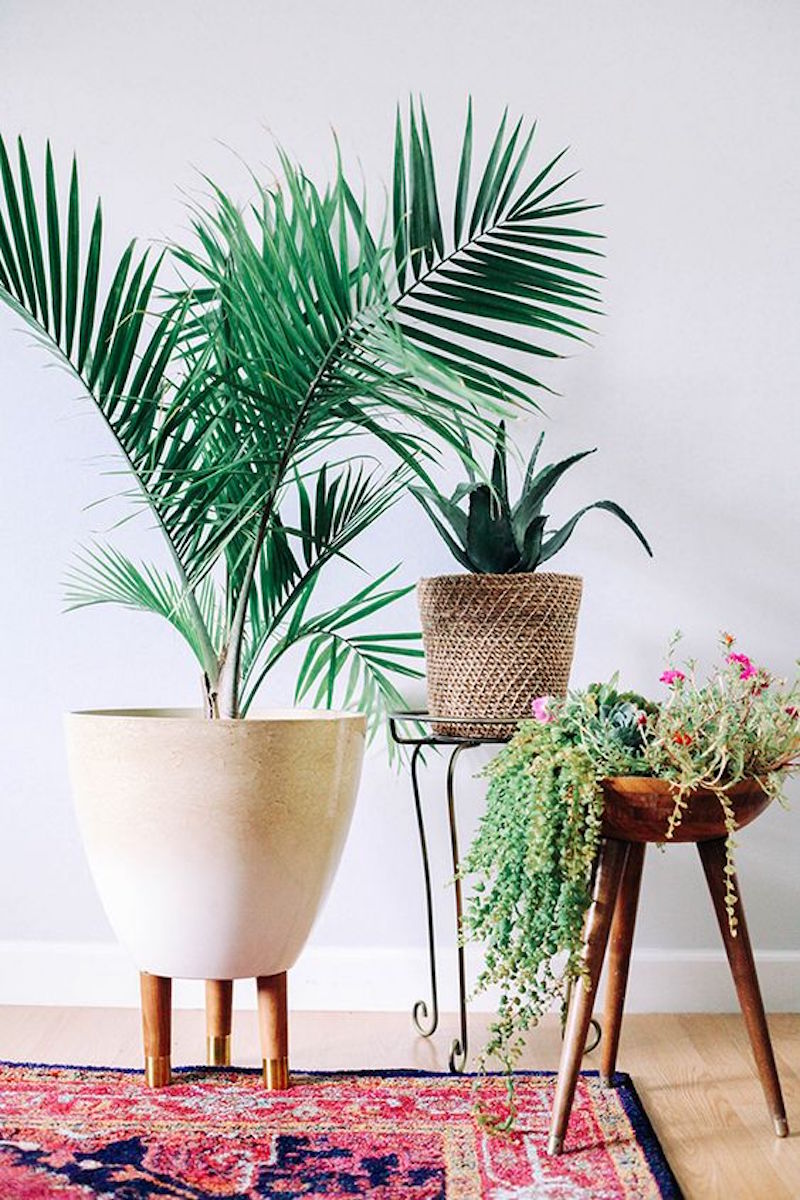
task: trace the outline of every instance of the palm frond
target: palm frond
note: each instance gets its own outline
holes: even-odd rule
[[[313,706],[354,708],[367,714],[368,736],[373,738],[385,723],[387,713],[404,709],[407,704],[394,678],[421,678],[423,672],[408,664],[407,656],[422,657],[422,649],[407,645],[407,640],[417,635],[384,633],[372,635],[333,632],[315,635],[311,640],[301,670],[295,697],[297,703],[309,698]]]
[[[126,452],[135,460],[143,444],[115,420],[132,379],[134,360],[161,260],[150,263],[148,250],[137,256],[135,241],[127,246],[113,270],[112,281],[104,296],[99,285],[103,235],[102,209],[99,200],[95,206],[88,245],[82,256],[80,245],[80,204],[77,164],[73,159],[66,221],[60,216],[56,173],[49,143],[45,152],[44,204],[38,207],[26,149],[19,138],[17,180],[4,142],[0,137],[0,179],[3,183],[0,210],[0,297],[29,323],[49,336],[53,349],[59,351],[100,407]],[[147,369],[138,375],[143,397],[156,395],[164,380],[165,361],[159,364],[159,353],[170,332],[166,322],[153,341],[142,343],[139,353],[147,356]],[[62,248],[62,229],[67,227],[66,247]],[[140,397],[139,387],[132,393]]]
[[[0,137],[0,300],[18,314],[47,348],[74,374],[98,409],[138,485],[143,500],[153,510],[173,557],[189,609],[197,603],[185,577],[184,564],[171,523],[178,509],[154,484],[164,466],[158,459],[163,396],[169,385],[168,371],[179,332],[181,313],[172,306],[154,320],[149,312],[162,256],[152,261],[148,250],[138,254],[134,241],[128,245],[113,268],[111,282],[105,291],[100,285],[103,238],[102,207],[96,202],[87,245],[81,248],[81,206],[77,164],[73,158],[64,220],[59,209],[58,181],[50,146],[44,154],[44,203],[38,206],[28,156],[21,138],[17,145],[18,168],[16,176],[4,142]],[[204,670],[215,670],[213,646],[203,643]],[[184,413],[184,445],[194,424],[193,414]],[[203,619],[197,611],[192,617],[202,640]]]
[[[202,582],[191,604],[182,583],[150,564],[136,564],[114,547],[95,545],[78,554],[65,576],[65,599],[68,610],[109,603],[158,615],[168,620],[188,643],[204,670],[204,643],[207,638],[218,653],[221,649],[224,633],[224,610],[212,581],[207,579]],[[199,611],[203,624],[201,629],[196,622]]]
[[[386,712],[405,705],[396,680],[420,678],[422,672],[413,664],[421,658],[420,635],[416,633],[362,632],[359,627],[361,623],[395,603],[410,592],[410,587],[383,588],[395,572],[396,567],[371,581],[341,604],[311,617],[305,616],[312,583],[302,605],[295,611],[282,637],[274,641],[264,674],[291,648],[306,642],[306,651],[297,678],[295,696],[297,703],[309,699],[313,705],[355,707],[367,713],[370,735],[374,734],[384,721]],[[243,711],[247,710],[258,688],[258,679],[243,702]]]
[[[375,471],[368,473],[362,465],[349,464],[337,474],[333,474],[324,466],[317,472],[313,502],[304,479],[298,474],[294,481],[294,507],[297,512],[297,524],[279,522],[277,544],[275,527],[271,526],[264,540],[258,574],[253,591],[242,665],[243,684],[247,686],[271,640],[287,621],[292,634],[296,633],[324,564],[336,558],[357,566],[347,553],[349,545],[388,510],[408,482],[401,470],[386,477]],[[281,576],[271,564],[276,561],[287,567]]]
[[[560,195],[572,176],[557,177],[554,173],[564,151],[530,177],[529,161],[536,125],[526,129],[522,118],[509,130],[507,111],[503,114],[482,170],[476,175],[473,162],[474,138],[472,101],[468,106],[453,204],[452,238],[445,240],[440,213],[440,194],[425,107],[412,102],[405,128],[398,110],[393,161],[393,216],[397,301],[403,332],[446,369],[457,372],[472,389],[490,398],[502,397],[531,405],[536,389],[550,389],[532,370],[498,357],[494,349],[541,360],[559,357],[558,342],[581,342],[591,331],[590,319],[599,314],[598,272],[590,265],[601,256],[594,243],[600,235],[565,221],[599,207],[582,200],[561,200]]]

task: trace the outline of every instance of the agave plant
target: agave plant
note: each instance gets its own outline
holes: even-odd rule
[[[597,311],[589,232],[561,225],[561,219],[593,206],[552,200],[567,179],[552,179],[557,158],[538,170],[527,166],[534,132],[502,119],[476,183],[472,172],[472,109],[468,110],[453,204],[452,238],[445,237],[429,126],[421,103],[396,125],[391,212],[373,229],[338,160],[332,183],[320,189],[282,152],[280,182],[266,188],[254,180],[255,198],[245,211],[213,183],[207,201],[191,210],[192,240],[156,254],[130,243],[115,263],[105,262],[101,204],[85,219],[75,161],[63,196],[48,143],[40,200],[21,139],[16,172],[0,140],[0,299],[20,315],[78,382],[112,435],[132,483],[128,494],[151,513],[167,547],[170,569],[133,561],[119,549],[96,543],[80,554],[68,574],[69,607],[111,602],[161,615],[182,634],[202,668],[208,716],[244,717],[268,671],[296,644],[306,645],[297,683],[298,701],[357,703],[371,711],[399,699],[392,679],[415,674],[416,634],[362,632],[360,623],[404,594],[386,572],[333,608],[314,607],[320,570],[331,560],[350,561],[350,543],[387,510],[413,477],[429,483],[429,469],[444,444],[474,465],[464,430],[478,442],[490,440],[497,417],[519,406],[536,407],[540,379],[495,357],[499,347],[540,359],[557,357],[552,335],[576,339],[587,330],[579,317]],[[390,452],[393,465],[377,469],[352,439],[367,436]]]
[[[592,509],[602,509],[618,517],[635,535],[650,556],[652,551],[640,528],[618,504],[609,500],[599,500],[582,508],[559,528],[547,533],[548,516],[542,512],[546,499],[567,470],[596,450],[581,451],[555,464],[536,469],[544,434],[540,434],[527,466],[519,499],[512,504],[509,494],[507,450],[505,422],[501,421],[497,429],[490,483],[480,481],[471,470],[469,481],[458,486],[448,499],[433,488],[411,487],[456,560],[469,571],[481,574],[502,574],[532,572],[563,548],[582,517]],[[467,503],[466,512],[461,505],[465,499]]]

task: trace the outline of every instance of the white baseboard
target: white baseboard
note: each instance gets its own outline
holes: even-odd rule
[[[139,1005],[137,971],[125,952],[114,943],[0,942],[0,1004],[123,1007]],[[308,946],[290,976],[290,1004],[294,1009],[348,1011],[408,1011],[416,999],[429,997],[427,956],[418,948],[353,947]],[[628,1011],[649,1012],[729,1012],[737,1008],[733,987],[722,950],[635,950],[628,993]],[[774,950],[757,953],[757,964],[766,1007],[772,1012],[800,1010],[800,950]],[[455,949],[446,946],[440,953],[438,965],[440,1010],[453,1012],[457,1007]],[[176,980],[173,1003],[180,1008],[202,1008],[204,987],[200,981]],[[237,986],[235,1002],[239,1008],[255,1008],[255,988],[244,980]],[[483,995],[470,1004],[475,1011],[492,1011],[492,996]],[[471,952],[467,958],[468,978],[475,979],[480,961]]]

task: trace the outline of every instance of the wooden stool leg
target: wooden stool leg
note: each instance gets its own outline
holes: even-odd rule
[[[606,839],[602,842],[596,871],[592,901],[586,919],[583,958],[587,974],[573,989],[562,1050],[547,1152],[556,1155],[561,1153],[585,1045],[617,895],[629,844],[615,839]]]
[[[257,977],[259,1027],[265,1087],[270,1090],[283,1090],[289,1086],[288,1051],[287,977],[284,971],[277,975]]]
[[[738,923],[736,937],[731,936],[725,904],[725,870],[726,862],[725,838],[698,842],[698,849],[716,914],[763,1089],[772,1118],[775,1132],[778,1137],[788,1136],[788,1123],[758,980],[739,885],[735,875],[731,879],[737,895],[736,915]]]
[[[231,1061],[232,1004],[233,996],[233,980],[207,980],[205,985],[207,1044],[207,1065],[212,1066],[229,1066]]]
[[[615,1070],[629,970],[646,843],[630,843],[611,925],[601,1050],[600,1078],[604,1086],[610,1086]]]
[[[140,978],[146,1084],[150,1087],[160,1087],[170,1084],[171,1077],[171,979],[141,972]]]

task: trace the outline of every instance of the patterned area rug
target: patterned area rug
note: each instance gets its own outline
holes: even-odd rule
[[[554,1159],[544,1152],[555,1078],[549,1073],[526,1073],[519,1078],[520,1132],[508,1137],[488,1136],[472,1120],[470,1078],[417,1072],[297,1074],[289,1091],[271,1094],[261,1088],[259,1072],[201,1068],[176,1071],[173,1086],[155,1091],[145,1089],[139,1071],[4,1064],[0,1066],[0,1196],[5,1200],[62,1200],[179,1198],[183,1200],[259,1200],[263,1197],[310,1200],[368,1196],[381,1200],[589,1200],[676,1198],[681,1196],[629,1077],[619,1074],[615,1090],[603,1090],[593,1072],[580,1077],[565,1154]]]

